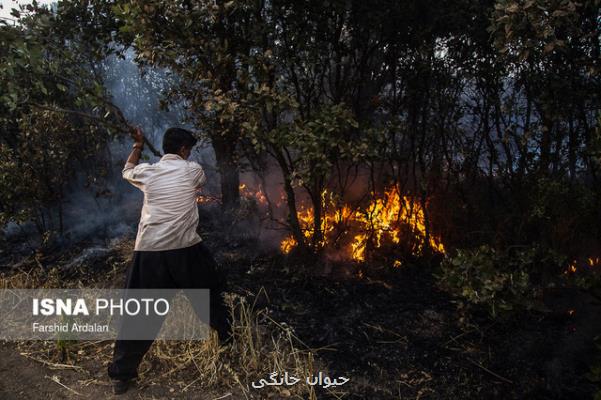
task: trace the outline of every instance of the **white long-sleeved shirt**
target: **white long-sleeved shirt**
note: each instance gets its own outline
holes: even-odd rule
[[[144,200],[135,243],[134,251],[158,251],[182,248],[192,246],[202,240],[196,231],[199,219],[196,199],[198,190],[206,181],[206,177],[202,168],[198,163],[185,160],[176,154],[166,154],[155,164],[142,163],[137,165],[127,162],[122,172],[122,177],[144,192]]]

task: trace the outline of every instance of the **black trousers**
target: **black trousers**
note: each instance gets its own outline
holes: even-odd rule
[[[127,273],[126,288],[139,289],[205,288],[210,290],[210,326],[218,332],[220,340],[226,339],[230,332],[230,324],[228,318],[228,311],[222,297],[225,284],[225,275],[218,270],[215,260],[209,250],[201,243],[189,247],[175,250],[157,251],[135,251],[132,265]],[[153,340],[118,340],[115,343],[113,360],[108,369],[109,376],[113,379],[127,380],[137,377],[137,369],[144,355],[152,345]]]

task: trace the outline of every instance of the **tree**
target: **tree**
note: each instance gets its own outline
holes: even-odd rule
[[[566,170],[572,180],[577,177],[578,161],[586,144],[590,143],[594,128],[601,89],[601,49],[600,42],[601,30],[599,24],[601,1],[582,2],[545,0],[509,1],[503,0],[496,3],[491,30],[494,35],[496,45],[515,77],[516,90],[523,90],[529,105],[533,106],[536,113],[532,118],[528,117],[529,125],[524,127],[525,134],[532,136],[538,143],[538,149],[535,153],[538,163],[537,167],[539,175],[564,174]],[[567,159],[562,156],[564,145],[568,155]],[[562,132],[568,131],[567,142]],[[588,168],[595,168],[589,159]]]
[[[169,96],[170,100],[184,102],[190,114],[190,119],[201,133],[209,137],[212,143],[221,175],[222,206],[227,210],[236,209],[239,203],[239,166],[241,134],[240,125],[246,118],[247,108],[242,106],[253,93],[252,87],[251,66],[261,68],[251,61],[260,49],[255,49],[253,40],[264,27],[259,22],[264,3],[255,1],[171,1],[119,1],[113,10],[123,24],[120,30],[125,44],[131,42],[141,63],[165,68],[177,75],[178,83]]]
[[[128,131],[124,119],[105,91],[97,67],[100,51],[72,36],[64,36],[64,16],[46,9],[31,5],[12,12],[20,20],[16,26],[0,25],[0,41],[2,45],[0,52],[0,125],[2,133],[0,137],[0,225],[12,221],[19,223],[33,220],[41,233],[51,230],[63,231],[63,205],[67,187],[74,182],[78,170],[82,171],[93,185],[97,185],[108,171],[106,146],[112,136]]]

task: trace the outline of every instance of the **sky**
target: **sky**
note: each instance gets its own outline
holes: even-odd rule
[[[33,2],[30,0],[0,0],[0,5],[2,6],[0,9],[0,18],[14,18],[10,14],[12,8],[18,8],[19,5],[31,4]],[[57,0],[38,0],[38,4],[49,4]]]

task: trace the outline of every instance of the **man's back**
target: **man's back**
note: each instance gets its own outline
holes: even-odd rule
[[[144,200],[131,267],[128,269],[125,287],[129,289],[156,288],[209,288],[210,326],[217,331],[219,340],[226,340],[231,334],[228,311],[222,297],[225,280],[218,270],[217,265],[209,250],[201,243],[201,239],[196,230],[198,222],[198,211],[196,201],[197,191],[206,180],[202,167],[196,163],[187,161],[197,140],[191,132],[181,128],[168,128],[163,137],[163,150],[165,154],[157,164],[138,164],[146,140],[141,130],[137,128],[131,133],[135,142],[122,173],[124,178],[144,192]],[[136,377],[139,364],[154,340],[122,340],[118,338],[115,344],[112,361],[108,367],[108,374],[114,381],[114,394],[122,394],[128,390],[131,380]],[[158,333],[162,319],[144,326],[152,336]],[[124,319],[120,334],[125,328],[132,320]],[[198,312],[199,303],[193,303],[194,310]]]
[[[133,165],[128,163],[123,170],[123,177],[144,192],[144,201],[135,246],[135,251],[156,251],[177,249],[192,246],[202,240],[196,231],[198,220],[198,213],[196,201],[197,191],[206,180],[203,169],[199,164],[182,159],[178,154],[165,154],[158,163]]]

